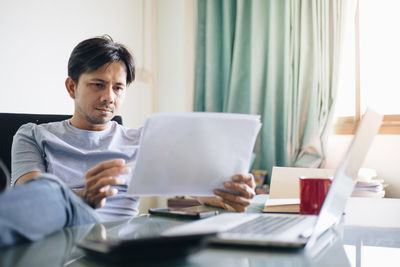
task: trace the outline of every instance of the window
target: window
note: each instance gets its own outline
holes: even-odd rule
[[[355,11],[348,14],[355,14],[354,18],[349,17],[347,30],[344,34],[342,57],[340,76],[338,87],[337,102],[335,114],[337,118],[335,126],[335,134],[352,134],[364,110],[369,107],[385,115],[383,124],[380,131],[381,134],[400,134],[400,38],[398,34],[398,25],[400,25],[400,17],[398,13],[400,6],[400,1],[386,0],[377,1],[371,0],[360,0],[355,2]]]

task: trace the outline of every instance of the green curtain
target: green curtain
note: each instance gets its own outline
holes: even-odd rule
[[[261,114],[263,126],[255,150],[257,157],[254,167],[271,171],[272,166],[290,166],[313,167],[323,166],[325,157],[325,146],[328,130],[332,116],[336,89],[337,74],[344,20],[345,0],[305,0],[198,0],[198,5],[195,74],[195,88],[194,111],[245,113]]]

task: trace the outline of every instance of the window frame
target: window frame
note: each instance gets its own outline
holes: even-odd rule
[[[336,121],[334,127],[334,134],[343,135],[349,135],[354,134],[360,120],[355,118],[355,116],[347,116],[345,117],[339,117]],[[400,114],[389,114],[384,116],[383,121],[380,129],[378,134],[382,134],[395,135],[400,134]]]
[[[334,125],[334,134],[343,135],[349,135],[354,134],[359,122],[361,117],[361,102],[360,97],[361,93],[360,84],[360,42],[359,38],[360,34],[359,15],[359,0],[358,0],[356,6],[356,10],[354,20],[355,46],[355,111],[355,115],[353,116],[338,117]],[[400,114],[384,114],[384,116],[382,124],[378,134],[385,134],[396,135],[400,134]]]

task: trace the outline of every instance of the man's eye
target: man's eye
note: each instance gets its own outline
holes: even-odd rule
[[[101,83],[90,83],[90,86],[98,88],[102,88],[105,86]]]

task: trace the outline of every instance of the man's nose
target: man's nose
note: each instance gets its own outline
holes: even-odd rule
[[[113,89],[112,86],[107,86],[103,92],[102,97],[102,99],[101,100],[106,102],[109,103],[113,103],[115,100],[115,94]]]

